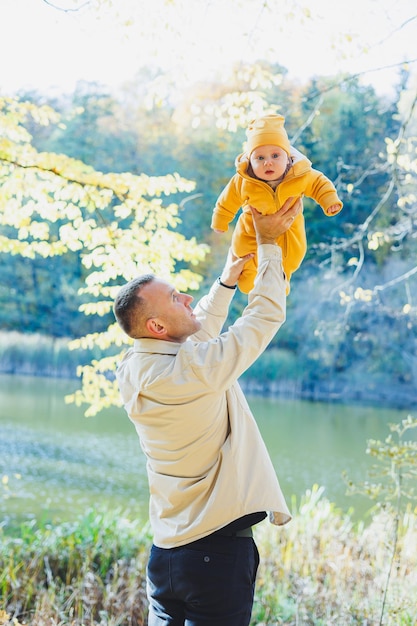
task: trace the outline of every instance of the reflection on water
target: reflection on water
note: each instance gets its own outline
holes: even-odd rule
[[[77,381],[0,376],[0,476],[8,476],[9,482],[1,487],[4,498],[0,496],[1,518],[10,523],[34,517],[54,521],[73,519],[87,508],[104,506],[124,510],[147,521],[148,491],[144,459],[135,430],[122,409],[110,409],[92,418],[85,419],[82,408],[64,404],[64,396],[77,388]],[[364,479],[371,460],[365,454],[367,438],[386,439],[389,422],[397,422],[407,416],[407,412],[296,401],[251,398],[250,403],[268,447],[284,492],[290,501],[293,493],[298,499],[315,484],[324,485],[326,497],[344,509],[352,507],[362,513],[371,506],[365,498],[347,498],[341,474],[345,469],[353,479]]]

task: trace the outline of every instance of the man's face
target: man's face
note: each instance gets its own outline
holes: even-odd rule
[[[286,169],[288,161],[288,155],[282,148],[272,145],[265,145],[257,148],[250,154],[250,161],[254,174],[260,179],[267,181],[271,181],[278,180],[284,173]]]
[[[160,338],[170,341],[177,342],[182,342],[201,328],[201,324],[196,318],[190,305],[194,297],[179,292],[170,284],[160,279],[154,279],[153,281],[144,286],[141,290],[141,296],[146,299],[149,309],[150,316],[157,322],[164,327],[166,334]]]

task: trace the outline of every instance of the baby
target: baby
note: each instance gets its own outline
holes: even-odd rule
[[[290,144],[284,125],[285,118],[280,115],[267,115],[251,122],[246,132],[247,139],[246,152],[238,156],[235,161],[236,173],[219,196],[213,213],[211,227],[216,232],[225,232],[240,208],[242,212],[238,219],[232,238],[232,250],[239,257],[252,253],[256,254],[245,266],[238,283],[240,290],[246,294],[253,288],[257,265],[256,248],[256,237],[249,206],[251,205],[263,214],[269,214],[278,210],[289,197],[298,197],[305,195],[313,199],[320,205],[327,216],[333,216],[340,212],[343,205],[332,182],[322,173],[312,168],[311,162]],[[283,267],[289,284],[292,273],[298,269],[305,255],[307,247],[304,218],[303,214],[299,214],[288,231],[276,240],[283,250]]]

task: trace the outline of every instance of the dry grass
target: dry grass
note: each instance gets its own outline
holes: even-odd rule
[[[353,523],[351,516],[337,511],[333,505],[320,497],[322,491],[315,488],[301,503],[291,523],[278,531],[265,524],[258,527],[256,538],[262,555],[252,624],[273,626],[282,625],[290,626],[327,625],[344,626],[351,625],[374,626],[380,623],[382,600],[391,552],[394,523],[392,516],[382,511],[374,515],[369,525]],[[417,626],[417,516],[415,511],[404,514],[401,523],[393,576],[390,582],[387,605],[382,623],[386,626]]]
[[[147,530],[128,520],[118,512],[102,513],[90,511],[76,523],[65,524],[52,528],[39,529],[32,532],[27,528],[20,539],[2,538],[0,558],[0,589],[3,605],[0,614],[0,625],[20,626],[26,624],[33,626],[57,626],[63,624],[73,625],[141,626],[146,623],[146,604],[144,574],[150,540]]]
[[[147,529],[129,520],[119,512],[101,513],[90,511],[76,523],[40,529],[25,526],[19,539],[0,536],[0,626],[62,626],[141,626],[146,624],[145,568],[151,539]],[[252,626],[346,626],[350,625],[375,626],[380,623],[381,600],[385,583],[391,539],[392,518],[381,511],[367,525],[354,523],[350,515],[342,513],[321,497],[321,489],[314,488],[298,505],[291,524],[278,529],[265,522],[255,529],[261,557]],[[417,608],[417,513],[410,511],[402,518],[395,568],[390,584],[383,624],[387,626],[416,626]]]

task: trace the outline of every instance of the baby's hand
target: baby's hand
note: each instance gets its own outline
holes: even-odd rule
[[[334,215],[338,213],[341,209],[340,205],[338,204],[333,204],[335,205],[331,205],[327,210],[327,214],[330,215]]]

